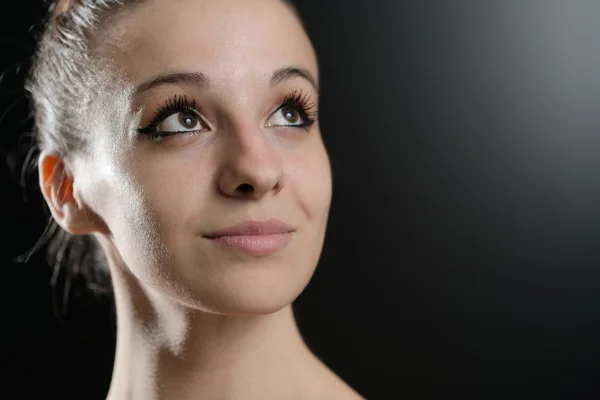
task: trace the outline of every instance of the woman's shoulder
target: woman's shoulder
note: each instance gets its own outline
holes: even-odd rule
[[[312,394],[309,398],[320,399],[353,400],[367,400],[362,396],[324,363],[318,359],[318,363],[314,371],[316,377],[313,381],[319,382],[312,386]]]
[[[349,385],[344,381],[336,375],[334,373],[334,378],[330,384],[323,393],[323,398],[329,399],[346,400],[367,400],[363,397]]]

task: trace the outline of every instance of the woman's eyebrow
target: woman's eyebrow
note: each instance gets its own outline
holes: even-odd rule
[[[279,69],[274,72],[271,78],[271,86],[274,86],[279,83],[285,80],[297,77],[303,78],[309,81],[318,93],[319,92],[319,88],[315,78],[309,70],[303,68],[297,67],[284,67]]]
[[[198,72],[175,72],[171,73],[159,74],[148,79],[136,86],[133,93],[133,97],[138,95],[155,87],[165,84],[178,84],[180,83],[197,86],[202,89],[207,89],[209,86],[209,79],[205,74]]]
[[[197,86],[201,89],[207,89],[209,86],[209,78],[204,74],[200,72],[187,72],[181,71],[179,72],[165,73],[156,75],[142,82],[134,88],[133,97],[139,96],[138,95],[151,89],[164,84],[185,84]],[[288,79],[299,77],[308,80],[318,93],[320,91],[315,78],[309,70],[299,67],[284,67],[274,71],[270,81],[272,87]]]

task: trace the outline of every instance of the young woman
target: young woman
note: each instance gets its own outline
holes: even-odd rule
[[[318,65],[313,47],[292,4],[280,0],[74,0],[55,2],[45,32],[41,37],[28,84],[36,119],[40,155],[38,160],[40,185],[55,222],[70,235],[92,236],[104,255],[114,291],[117,314],[117,350],[108,400],[196,399],[358,399],[362,398],[309,351],[296,326],[291,305],[308,283],[320,258],[332,195],[330,166],[317,121],[319,94]]]

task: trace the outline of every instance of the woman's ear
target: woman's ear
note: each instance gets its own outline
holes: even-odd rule
[[[53,217],[58,224],[69,233],[74,234],[108,233],[108,228],[99,216],[90,210],[84,202],[76,198],[73,187],[73,179],[69,174],[62,159],[54,155],[43,152],[38,159],[39,181],[42,193],[49,207]]]

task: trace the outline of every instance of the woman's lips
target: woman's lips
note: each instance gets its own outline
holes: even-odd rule
[[[257,256],[266,256],[275,254],[287,246],[291,241],[294,230],[291,226],[275,219],[271,219],[264,221],[246,221],[208,234],[204,236],[216,244],[243,251],[249,254]]]
[[[213,242],[232,248],[241,250],[252,255],[261,256],[266,256],[275,254],[287,246],[291,240],[292,236],[292,232],[282,233],[262,235],[241,235],[221,236],[217,238],[211,239]]]

